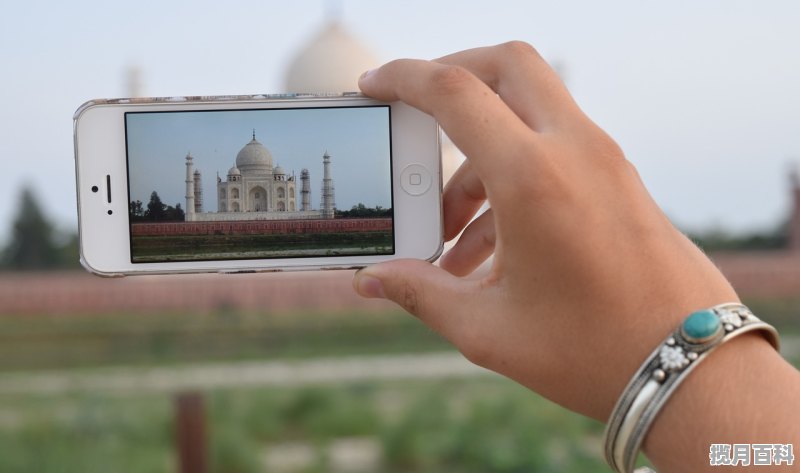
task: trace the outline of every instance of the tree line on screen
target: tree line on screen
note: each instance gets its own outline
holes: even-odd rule
[[[355,205],[349,210],[335,210],[335,218],[369,218],[392,217],[392,208],[384,208],[379,205],[373,208],[367,207],[362,203]]]
[[[185,213],[178,202],[174,207],[163,203],[155,190],[153,191],[147,204],[146,208],[140,200],[131,201],[129,204],[129,214],[132,222],[158,222],[181,221],[185,221]]]
[[[158,222],[181,221],[185,221],[185,213],[179,202],[174,207],[163,203],[156,191],[153,191],[146,206],[139,200],[129,202],[129,212],[132,222]],[[369,218],[392,217],[392,209],[383,207],[379,205],[372,207],[367,207],[364,203],[359,203],[348,210],[335,210],[335,218]]]
[[[51,221],[37,199],[37,195],[30,186],[25,186],[20,190],[17,209],[10,226],[5,226],[0,236],[6,240],[0,246],[0,270],[34,270],[79,269],[79,249],[77,233],[74,222],[71,228],[60,228]],[[732,235],[720,229],[714,229],[687,235],[705,251],[710,252],[721,250],[733,251],[782,249],[788,246],[788,226],[785,221],[768,231],[742,235]],[[370,209],[361,203],[346,211],[336,211],[336,218],[390,217],[392,208],[386,209],[379,206]],[[178,204],[174,207],[164,205],[156,194],[151,214],[158,215],[167,215],[171,207],[174,217],[180,209],[180,220],[183,220],[183,211]],[[135,212],[143,217],[151,208],[146,208],[141,202],[134,201]]]

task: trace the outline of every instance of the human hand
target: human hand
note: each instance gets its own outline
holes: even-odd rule
[[[739,299],[729,284],[699,249],[675,229],[652,199],[618,145],[580,110],[556,74],[529,44],[515,42],[465,51],[431,61],[395,60],[362,76],[358,83],[365,94],[386,101],[401,100],[432,115],[468,158],[447,185],[444,195],[445,238],[451,240],[464,230],[456,245],[441,259],[440,267],[422,261],[398,260],[368,267],[356,273],[354,288],[365,297],[384,297],[395,301],[452,342],[471,361],[509,377],[574,411],[605,421],[624,386],[649,353],[692,311]],[[463,278],[494,253],[490,273],[478,279]],[[469,223],[486,199],[492,207]]]

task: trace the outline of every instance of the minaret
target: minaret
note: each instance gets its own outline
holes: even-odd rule
[[[195,207],[194,189],[193,162],[193,158],[189,152],[186,157],[186,193],[185,197],[186,201],[185,214],[185,221],[194,221]]]
[[[141,97],[144,95],[143,91],[142,70],[136,65],[132,65],[127,68],[126,75],[126,85],[128,92],[128,97],[132,98],[137,97]]]
[[[790,251],[796,252],[800,252],[800,174],[795,166],[789,173],[789,177],[791,188],[791,194],[792,198],[788,232],[788,246]]]
[[[311,211],[310,196],[310,177],[308,169],[305,168],[301,170],[301,211]]]
[[[335,202],[335,191],[333,182],[330,171],[331,158],[326,149],[323,158],[324,175],[322,183],[322,192],[321,215],[322,218],[330,219],[334,218]]]
[[[194,182],[194,187],[195,207],[194,209],[195,213],[203,213],[203,197],[202,182],[201,173],[199,170],[195,170],[193,174]]]

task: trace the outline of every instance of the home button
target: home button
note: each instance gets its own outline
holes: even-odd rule
[[[401,186],[406,193],[415,196],[421,195],[428,191],[432,183],[432,178],[430,173],[422,164],[413,163],[405,167],[400,174],[400,180]]]

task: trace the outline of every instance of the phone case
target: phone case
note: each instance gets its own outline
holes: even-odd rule
[[[359,92],[346,92],[335,94],[290,93],[210,96],[185,96],[97,99],[86,102],[79,107],[74,114],[73,130],[74,134],[76,165],[76,178],[79,179],[77,155],[78,155],[78,144],[77,123],[82,114],[88,109],[96,106],[126,104],[136,105],[178,103],[224,103],[264,101],[274,102],[319,101],[367,98]],[[357,269],[365,266],[365,264],[354,265],[332,260],[330,264],[305,264],[301,261],[286,267],[268,267],[241,269],[178,269],[126,272],[113,272],[99,271],[88,263],[84,255],[83,240],[81,240],[80,263],[91,273],[105,277],[120,277],[128,275],[150,274],[211,272],[226,273],[278,272],[289,271],[344,269]],[[434,261],[440,256],[444,248],[443,241],[439,241],[438,249],[426,260]],[[442,183],[440,178],[437,191],[441,197]],[[79,191],[78,196],[79,221],[81,209]],[[438,173],[441,177],[441,160],[439,160]],[[440,133],[437,132],[437,147],[439,147]],[[441,206],[439,212],[441,220]]]

